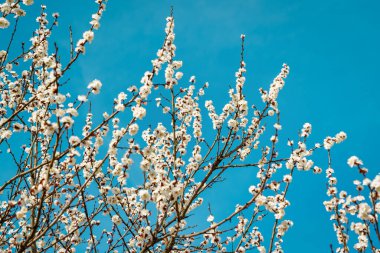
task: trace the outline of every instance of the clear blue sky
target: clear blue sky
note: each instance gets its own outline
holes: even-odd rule
[[[150,61],[162,43],[165,18],[170,13],[170,5],[175,6],[177,58],[184,61],[185,80],[195,74],[200,82],[208,81],[211,86],[207,93],[221,105],[220,97],[227,99],[226,93],[229,85],[234,83],[234,74],[237,68],[240,55],[240,34],[246,33],[247,93],[254,102],[258,102],[258,87],[267,87],[280,69],[283,62],[289,63],[291,70],[284,89],[280,95],[280,105],[283,126],[282,139],[295,138],[298,130],[307,121],[314,126],[312,141],[322,141],[325,135],[334,135],[342,129],[348,134],[348,140],[333,150],[334,167],[337,172],[340,187],[349,187],[356,174],[345,164],[350,155],[358,155],[374,175],[379,172],[378,151],[380,120],[379,70],[380,66],[380,21],[379,17],[380,1],[334,0],[313,1],[263,0],[158,1],[136,0],[121,1],[110,0],[99,30],[95,35],[95,40],[70,74],[72,88],[83,92],[88,82],[95,78],[102,80],[104,89],[94,106],[100,110],[111,102],[110,98],[131,84],[138,84],[143,73],[150,68]],[[324,175],[315,176],[310,173],[297,173],[289,195],[292,206],[286,210],[288,217],[294,220],[295,225],[286,236],[284,246],[285,252],[305,252],[314,253],[327,252],[330,241],[336,245],[336,238],[322,203],[326,199]],[[68,47],[67,26],[72,24],[75,38],[80,37],[96,6],[92,1],[48,1],[48,11],[61,13],[60,25],[56,38],[62,50]],[[224,211],[247,198],[247,188],[254,179],[255,173],[242,169],[230,174],[225,183],[226,187],[217,187],[212,202],[214,210]],[[18,32],[18,39],[27,38],[34,24],[26,20],[21,23],[26,29]],[[315,160],[320,165],[326,168],[326,160],[322,152]],[[218,197],[225,197],[223,202],[217,201]]]

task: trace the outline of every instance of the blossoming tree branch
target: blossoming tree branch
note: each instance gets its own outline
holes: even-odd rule
[[[121,91],[104,112],[92,112],[90,101],[102,90],[102,82],[96,79],[89,83],[81,95],[73,96],[65,92],[67,76],[72,66],[79,60],[93,40],[105,10],[106,0],[96,0],[97,10],[92,16],[82,38],[76,41],[70,36],[71,50],[63,53],[51,40],[51,35],[58,26],[59,13],[48,13],[45,5],[36,16],[36,29],[29,41],[17,46],[13,36],[19,28],[18,20],[24,17],[33,0],[6,0],[0,7],[0,40],[10,39],[7,48],[0,48],[0,149],[3,157],[8,157],[9,170],[12,175],[2,180],[0,187],[0,252],[261,252],[282,252],[286,234],[294,223],[286,217],[286,209],[290,204],[288,194],[294,173],[326,173],[327,199],[323,204],[331,216],[331,222],[337,238],[332,238],[332,246],[326,245],[326,252],[379,252],[380,175],[370,179],[361,159],[354,156],[348,159],[348,165],[357,169],[356,192],[349,193],[338,187],[331,161],[331,148],[347,138],[343,131],[320,141],[324,144],[307,142],[313,127],[305,122],[297,140],[288,140],[288,153],[278,152],[279,137],[281,133],[280,108],[277,100],[290,68],[285,64],[269,86],[260,88],[261,104],[254,105],[247,101],[244,92],[246,65],[244,61],[244,35],[241,36],[241,60],[236,74],[236,85],[228,91],[229,98],[220,109],[205,95],[209,83],[199,84],[194,76],[185,81],[181,72],[182,62],[176,58],[174,15],[167,18],[163,43],[152,62],[152,67],[142,75],[141,84]],[[208,207],[210,216],[202,218],[199,214],[215,184],[223,184],[223,174],[238,167],[246,167],[257,172],[249,188],[250,197],[233,207],[228,215],[216,218],[212,206]],[[326,154],[329,166],[323,169],[314,164],[311,156],[319,149]],[[146,118],[147,110],[159,110],[162,122],[158,123]],[[269,234],[259,230],[260,224],[267,219],[272,221]],[[141,182],[131,180],[133,168],[141,177]],[[205,125],[212,125],[205,135]]]

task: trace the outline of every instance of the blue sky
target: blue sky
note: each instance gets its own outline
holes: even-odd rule
[[[290,64],[290,74],[280,95],[280,106],[283,128],[282,139],[295,138],[303,123],[309,122],[314,126],[311,140],[321,142],[326,135],[334,135],[342,129],[348,134],[348,140],[333,150],[333,166],[336,170],[340,187],[349,188],[356,174],[345,164],[350,155],[358,155],[374,175],[379,172],[378,151],[380,120],[378,110],[380,106],[379,84],[380,34],[379,1],[332,0],[314,1],[234,0],[186,1],[110,0],[101,23],[101,29],[96,32],[94,42],[70,73],[70,87],[79,92],[86,90],[87,83],[95,78],[102,80],[105,88],[92,107],[100,109],[111,103],[114,95],[131,84],[138,84],[143,73],[150,68],[150,61],[162,43],[165,18],[170,13],[170,5],[175,7],[177,56],[184,64],[185,80],[195,74],[200,83],[207,81],[211,84],[207,94],[216,100],[216,104],[222,105],[227,98],[228,86],[234,84],[234,74],[238,67],[240,54],[240,34],[246,33],[247,97],[255,103],[259,102],[258,87],[267,87],[279,71],[283,62]],[[289,197],[292,204],[287,210],[288,217],[294,220],[295,225],[286,236],[284,246],[285,252],[328,252],[328,245],[336,240],[322,203],[325,198],[325,175],[316,176],[309,173],[296,173]],[[68,48],[68,24],[73,26],[74,36],[80,37],[96,7],[92,1],[48,1],[48,11],[61,13],[60,25],[55,38],[62,49]],[[212,201],[215,209],[222,212],[247,198],[247,187],[254,178],[255,172],[241,170],[229,174],[225,183],[226,187],[217,187]],[[35,24],[22,20],[24,29],[17,34],[19,41],[29,36]],[[322,152],[316,156],[316,162],[326,168],[326,158]],[[221,202],[217,199],[225,196],[230,200]],[[241,187],[235,187],[237,180]]]

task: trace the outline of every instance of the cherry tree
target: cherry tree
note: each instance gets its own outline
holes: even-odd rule
[[[16,49],[14,39],[19,19],[26,15],[27,6],[34,4],[33,0],[6,0],[0,7],[0,32],[12,30],[7,48],[0,50],[0,149],[11,161],[12,176],[1,182],[0,189],[0,252],[251,252],[283,252],[284,236],[294,223],[286,217],[286,209],[290,204],[288,193],[294,173],[326,173],[328,199],[323,204],[331,216],[332,226],[337,236],[337,247],[331,246],[331,252],[379,252],[380,174],[370,179],[361,160],[355,156],[348,159],[348,166],[358,168],[358,177],[354,182],[357,192],[352,194],[338,188],[332,164],[331,148],[348,137],[342,131],[315,144],[308,141],[313,126],[305,122],[296,140],[288,140],[288,153],[279,152],[278,145],[281,131],[280,108],[277,100],[289,71],[289,66],[285,64],[269,86],[259,89],[261,104],[255,105],[246,100],[244,93],[246,65],[244,59],[244,45],[245,35],[241,35],[241,59],[237,70],[235,87],[227,91],[229,98],[220,109],[206,95],[208,83],[198,83],[193,75],[189,80],[182,79],[182,61],[176,58],[175,27],[173,13],[167,18],[163,42],[152,62],[152,67],[142,75],[141,84],[121,91],[110,106],[104,112],[92,111],[90,101],[102,91],[102,82],[96,79],[88,84],[82,95],[73,96],[65,91],[67,75],[92,41],[106,7],[106,0],[96,0],[97,8],[81,38],[77,42],[70,36],[71,52],[61,52],[50,38],[58,23],[59,13],[48,14],[44,5],[36,18],[37,28],[28,42],[22,43],[21,49]],[[234,207],[226,217],[214,218],[212,206],[208,207],[209,215],[200,225],[193,219],[205,205],[207,193],[212,192],[214,184],[223,184],[223,174],[236,167],[248,167],[258,172],[248,190],[250,197]],[[321,168],[313,163],[312,154],[320,149],[327,153],[328,168]],[[266,219],[273,220],[270,234],[259,230],[259,225]],[[155,110],[162,121],[158,123],[146,118],[147,110]],[[129,180],[138,173],[141,180]]]

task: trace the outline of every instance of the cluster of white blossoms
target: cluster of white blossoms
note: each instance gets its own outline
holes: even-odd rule
[[[334,169],[328,168],[326,172],[328,183],[327,195],[331,198],[323,203],[327,211],[332,213],[331,218],[334,222],[334,229],[336,233],[338,242],[341,245],[337,248],[337,252],[345,253],[350,251],[350,232],[353,232],[357,237],[357,241],[352,247],[359,252],[364,252],[369,249],[373,252],[380,252],[377,245],[380,236],[379,231],[379,225],[378,216],[380,213],[380,175],[376,175],[373,181],[367,177],[368,170],[362,166],[362,162],[357,156],[353,156],[348,159],[348,166],[357,168],[363,179],[353,181],[357,191],[357,195],[351,195],[347,192],[343,190],[339,191],[337,188],[338,179],[334,176]]]
[[[7,0],[3,3],[0,3],[0,11],[1,15],[0,20],[0,29],[5,29],[9,27],[10,23],[9,19],[12,15],[15,18],[22,17],[26,15],[26,11],[22,8],[24,8],[33,4],[34,4],[34,0],[25,0],[19,1]]]
[[[263,105],[250,105],[244,94],[247,85],[244,52],[245,35],[241,35],[242,45],[240,65],[235,74],[235,86],[228,91],[228,101],[219,109],[211,99],[204,98],[208,83],[202,83],[193,76],[185,79],[181,70],[183,62],[176,59],[174,20],[172,15],[166,19],[165,39],[152,62],[152,69],[143,73],[140,87],[132,86],[118,94],[106,113],[92,112],[90,102],[94,95],[101,94],[102,82],[95,79],[83,87],[85,93],[74,98],[67,91],[67,77],[72,65],[85,53],[85,48],[94,40],[94,33],[100,26],[100,20],[105,10],[105,0],[96,0],[97,10],[91,17],[88,28],[70,51],[70,58],[59,56],[58,46],[51,47],[49,42],[53,28],[57,26],[58,14],[53,14],[53,23],[48,16],[44,5],[37,19],[38,27],[19,55],[9,49],[0,49],[0,152],[14,162],[14,175],[0,183],[0,252],[76,252],[80,251],[93,252],[242,252],[283,252],[285,235],[294,223],[287,218],[286,208],[292,203],[288,197],[289,186],[297,179],[293,174],[309,171],[319,174],[324,168],[316,166],[312,158],[312,154],[323,147],[328,151],[329,167],[325,170],[328,179],[327,200],[324,204],[333,221],[339,244],[336,252],[349,252],[349,231],[358,237],[352,247],[361,253],[368,249],[378,253],[379,229],[378,215],[380,211],[380,174],[370,180],[360,158],[354,156],[348,159],[348,166],[357,168],[364,179],[354,181],[358,194],[353,196],[344,191],[338,191],[331,163],[330,148],[348,138],[344,132],[326,138],[323,143],[310,146],[308,140],[312,130],[311,124],[305,122],[296,141],[288,140],[289,151],[285,155],[279,152],[280,134],[282,127],[277,99],[290,69],[285,63],[268,90],[259,89]],[[244,173],[243,168],[256,170],[256,178],[252,178],[247,199],[239,198],[240,203],[225,209],[227,214],[223,216],[218,212],[213,212],[213,205],[205,206],[215,184],[221,183],[231,169],[236,173]],[[12,18],[25,16],[24,7],[33,4],[33,0],[16,1],[6,0],[0,7],[0,29],[12,26]],[[273,221],[269,230],[262,229],[262,220]],[[162,68],[164,83],[158,83],[154,80]],[[205,220],[203,225],[194,222],[193,216]],[[150,110],[158,116],[147,117]],[[208,217],[203,217],[206,207],[209,211]]]
[[[270,86],[269,92],[262,89],[260,89],[262,96],[261,95],[263,102],[269,103],[271,107],[275,110],[277,110],[277,99],[280,91],[284,86],[284,79],[286,78],[289,73],[289,67],[287,64],[283,64],[283,69],[282,67],[281,71],[277,77],[275,78]]]
[[[347,137],[346,133],[342,132],[339,132],[335,137],[331,137],[329,136],[324,139],[323,145],[326,150],[327,150],[331,149],[334,144],[338,144],[347,139]]]
[[[103,0],[96,0],[96,2],[99,6],[98,11],[92,15],[92,19],[90,23],[91,24],[91,28],[83,33],[83,34],[82,38],[77,41],[75,51],[78,54],[82,53],[83,55],[85,52],[85,47],[86,43],[90,43],[93,41],[94,37],[94,31],[92,30],[98,30],[100,26],[100,20],[106,8],[106,5],[102,2],[106,2]]]

